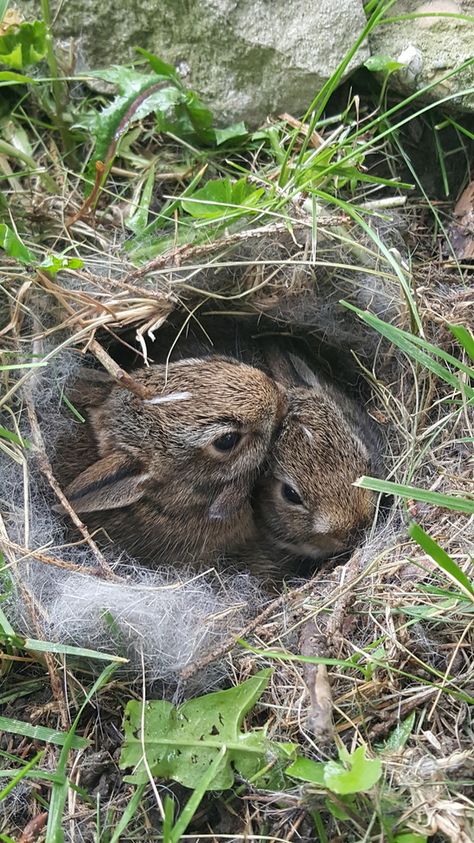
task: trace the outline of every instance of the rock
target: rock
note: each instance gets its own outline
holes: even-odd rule
[[[370,44],[372,55],[386,55],[405,64],[405,68],[392,76],[390,84],[407,94],[412,93],[444,76],[450,71],[474,56],[474,22],[451,17],[422,17],[379,26],[371,33]],[[457,96],[446,104],[446,108],[474,111],[474,64],[470,67],[438,84],[423,97],[432,101],[453,94]],[[400,0],[389,10],[390,17],[411,13],[430,14],[444,13],[474,15],[474,0],[432,0],[423,3],[418,0]],[[468,93],[461,94],[465,89],[470,89]]]
[[[210,0],[145,0],[131,4],[126,0],[75,0],[75,2],[59,4],[54,26],[54,34],[61,39],[72,38],[76,41],[77,71],[124,63],[134,57],[134,47],[141,46],[185,71],[186,80],[212,109],[221,124],[244,120],[252,127],[261,123],[269,113],[289,112],[298,115],[304,112],[322,86],[333,73],[364,27],[366,19],[361,0],[318,0]],[[21,7],[25,17],[32,18],[39,14],[39,0],[23,0]],[[368,58],[368,47],[364,45],[350,63],[349,70],[354,70]]]

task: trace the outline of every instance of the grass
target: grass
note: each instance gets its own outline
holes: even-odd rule
[[[248,734],[263,727],[270,744],[286,742],[296,776],[276,766],[214,794],[211,785],[226,752],[223,745],[197,787],[188,791],[163,776],[132,786],[116,765],[125,703],[149,694],[144,678],[116,672],[121,657],[46,639],[39,596],[31,592],[24,563],[31,553],[26,529],[23,546],[13,541],[7,501],[2,501],[0,527],[3,585],[0,743],[0,841],[26,840],[43,833],[48,843],[74,838],[114,843],[120,839],[253,839],[273,841],[306,839],[419,843],[428,839],[468,841],[474,827],[472,725],[472,562],[468,540],[473,508],[469,450],[472,446],[473,342],[468,309],[472,296],[468,267],[441,254],[456,255],[447,233],[459,178],[453,177],[452,160],[469,161],[472,130],[446,110],[451,96],[426,104],[418,93],[404,99],[390,92],[390,80],[372,95],[363,90],[358,112],[348,90],[345,108],[335,90],[357,44],[300,121],[283,116],[250,133],[237,126],[216,134],[211,117],[192,102],[171,68],[148,56],[145,88],[162,100],[162,81],[182,105],[181,117],[153,105],[136,120],[138,104],[129,87],[140,71],[114,71],[123,101],[90,94],[71,99],[66,79],[59,79],[48,25],[44,47],[49,76],[0,76],[15,137],[0,141],[2,166],[0,311],[5,328],[3,338],[0,456],[22,467],[22,500],[26,523],[37,491],[31,456],[38,452],[38,438],[24,434],[28,394],[41,374],[67,349],[85,349],[94,337],[109,349],[124,332],[146,354],[148,333],[157,335],[171,312],[182,313],[182,331],[207,308],[248,318],[257,311],[277,318],[287,330],[280,306],[285,290],[314,292],[314,275],[323,295],[346,299],[356,361],[370,388],[369,410],[387,431],[389,455],[387,479],[362,478],[360,484],[392,496],[392,506],[381,528],[343,565],[318,571],[309,585],[287,590],[257,625],[222,649],[234,687],[267,666],[273,669],[267,690],[245,722]],[[412,160],[410,130],[415,125],[436,132],[435,159],[442,200],[432,195]],[[7,612],[10,588],[20,588],[36,621],[26,639]],[[382,312],[358,305],[357,292],[375,278],[387,297]],[[395,205],[408,227],[408,249],[393,234],[385,200]],[[70,566],[61,546],[34,546],[43,565]],[[390,18],[391,3],[370,2],[367,32]],[[49,3],[42,2],[44,20],[49,23]],[[57,406],[69,401],[58,389]],[[103,159],[107,172],[90,164]],[[303,643],[313,629],[309,653]],[[448,152],[455,133],[455,155]]]

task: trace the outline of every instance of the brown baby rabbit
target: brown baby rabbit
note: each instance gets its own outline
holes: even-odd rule
[[[274,561],[281,560],[282,570],[292,557],[320,560],[353,547],[362,530],[369,525],[374,516],[376,497],[372,492],[351,485],[362,475],[380,473],[381,440],[369,419],[360,407],[335,386],[317,377],[302,359],[291,354],[287,356],[275,348],[265,355],[273,375],[287,386],[293,386],[289,390],[290,408],[270,455],[268,468],[257,485],[254,497],[255,520],[261,541],[268,546],[268,555]]]
[[[232,359],[216,355],[198,359],[187,359],[137,370],[132,374],[135,380],[149,391],[150,399],[141,399],[104,374],[84,369],[70,395],[77,407],[86,414],[88,426],[87,442],[79,444],[79,461],[93,448],[88,458],[89,465],[64,489],[69,501],[90,527],[103,527],[109,536],[134,557],[152,563],[213,561],[213,555],[244,538],[251,525],[250,492],[276,431],[287,409],[286,392],[263,372]],[[59,454],[58,465],[65,460]]]

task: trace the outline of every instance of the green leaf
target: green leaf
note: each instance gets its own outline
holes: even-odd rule
[[[386,55],[378,54],[370,56],[364,63],[364,65],[370,72],[378,72],[391,73],[404,67],[404,63],[399,62]]]
[[[420,501],[451,510],[472,514],[474,513],[474,500],[461,497],[456,497],[426,490],[420,489],[416,487],[405,485],[370,477],[363,476],[353,484],[361,488],[370,489],[377,492],[398,495],[403,498]]]
[[[0,730],[10,733],[21,735],[36,740],[62,746],[68,738],[68,733],[59,732],[53,729],[31,724],[27,722],[15,720],[6,717],[0,716]],[[73,748],[79,749],[87,747],[90,743],[88,740],[78,737],[74,737],[72,744]]]
[[[158,57],[142,48],[136,48],[137,52],[146,58],[155,74],[162,77],[177,81],[179,81],[179,77],[175,67],[167,63]]]
[[[0,426],[0,437],[1,437],[13,443],[18,445],[23,448],[27,448],[31,447],[31,443],[28,441],[19,437],[18,435],[10,431],[1,425]]]
[[[249,208],[254,207],[264,192],[264,188],[255,189],[248,182],[246,178],[242,178],[233,183],[229,177],[209,181],[201,188],[197,190],[188,198],[180,202],[184,211],[196,218],[215,219],[230,215],[234,216],[243,214]]]
[[[219,146],[229,140],[234,140],[246,138],[248,134],[245,124],[241,122],[231,125],[222,129],[215,128],[214,130],[216,145]]]
[[[153,164],[150,168],[137,205],[135,210],[126,221],[127,228],[136,234],[143,232],[147,225],[148,221],[149,209],[153,194],[154,181],[155,177],[155,165]]]
[[[146,75],[126,66],[114,66],[104,70],[92,72],[88,75],[99,78],[116,85],[120,93],[102,111],[89,113],[76,124],[89,130],[95,138],[95,149],[89,167],[89,176],[94,173],[95,164],[98,160],[109,165],[113,159],[118,141],[133,120],[141,119],[158,108],[169,108],[175,105],[176,97],[184,96],[176,89],[168,86],[163,87],[163,78],[153,74]]]
[[[325,764],[324,779],[326,786],[336,794],[349,794],[369,791],[375,785],[382,775],[382,765],[380,759],[368,760],[365,755],[365,746],[359,746],[351,755],[347,754],[345,765],[335,761],[329,761]]]
[[[9,256],[22,263],[29,265],[33,264],[35,261],[35,257],[27,248],[13,230],[7,225],[3,223],[0,223],[0,246]]]
[[[270,743],[261,731],[241,732],[243,719],[260,697],[268,683],[271,670],[264,670],[240,685],[225,691],[219,691],[187,702],[177,708],[165,700],[155,700],[145,703],[133,699],[127,704],[124,721],[125,738],[120,761],[120,768],[134,767],[134,773],[125,780],[141,784],[149,779],[143,757],[145,750],[147,763],[153,775],[177,781],[189,788],[197,788],[224,746],[224,757],[207,789],[224,790],[233,786],[235,770],[246,779],[252,778],[268,761],[271,752],[278,754],[278,745]]]
[[[52,254],[45,258],[37,267],[44,270],[52,274],[55,274],[59,271],[65,269],[76,269],[84,267],[84,262],[82,259],[78,258],[56,255]]]
[[[474,377],[474,370],[443,350],[421,338],[400,329],[380,319],[367,311],[363,311],[342,299],[340,303],[357,314],[359,318],[399,348],[406,354],[427,368],[443,380],[459,391],[464,390],[467,396],[474,399],[474,390],[466,383],[462,385],[457,376],[429,355],[432,354],[451,364],[466,374],[471,378]]]
[[[42,21],[37,20],[32,22],[24,22],[10,26],[0,38],[0,63],[13,67],[20,70],[41,60],[46,56],[46,24]]]
[[[294,778],[325,787],[324,771],[326,765],[322,762],[317,762],[307,758],[300,757],[296,759],[296,761],[287,767],[286,774]]]
[[[448,324],[448,328],[456,338],[461,346],[465,349],[471,359],[474,361],[474,338],[471,332],[465,327],[461,325]]]
[[[11,84],[18,84],[33,83],[36,81],[31,77],[11,71],[0,71],[0,87],[2,83],[10,85]]]
[[[416,717],[416,713],[414,710],[409,716],[395,727],[383,745],[382,752],[393,752],[402,749],[405,745],[412,733]]]
[[[410,832],[406,832],[399,834],[393,839],[393,843],[427,843],[428,839],[427,835],[421,835],[416,833]]]
[[[474,600],[474,585],[464,573],[454,560],[438,544],[435,540],[431,537],[417,524],[414,521],[410,526],[408,531],[411,537],[436,563],[452,582],[459,586],[466,595]],[[473,503],[473,512],[474,510],[474,501]]]

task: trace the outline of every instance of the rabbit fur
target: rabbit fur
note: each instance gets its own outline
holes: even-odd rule
[[[302,558],[318,561],[345,551],[354,546],[374,517],[376,496],[373,492],[353,486],[356,479],[364,474],[379,475],[382,469],[380,435],[363,409],[336,386],[314,372],[303,359],[293,354],[285,355],[275,344],[266,348],[267,363],[275,377],[288,388],[289,409],[254,492],[253,501],[256,535],[277,569],[289,565],[291,559]]]
[[[276,431],[287,410],[286,391],[261,371],[224,356],[215,355],[196,359],[186,359],[136,370],[133,378],[149,390],[153,397],[143,401],[105,374],[94,370],[84,370],[71,391],[72,400],[88,419],[73,448],[68,440],[56,452],[57,469],[68,499],[90,528],[103,528],[108,536],[141,562],[156,565],[164,562],[209,564],[218,553],[243,540],[251,527],[250,492]]]

